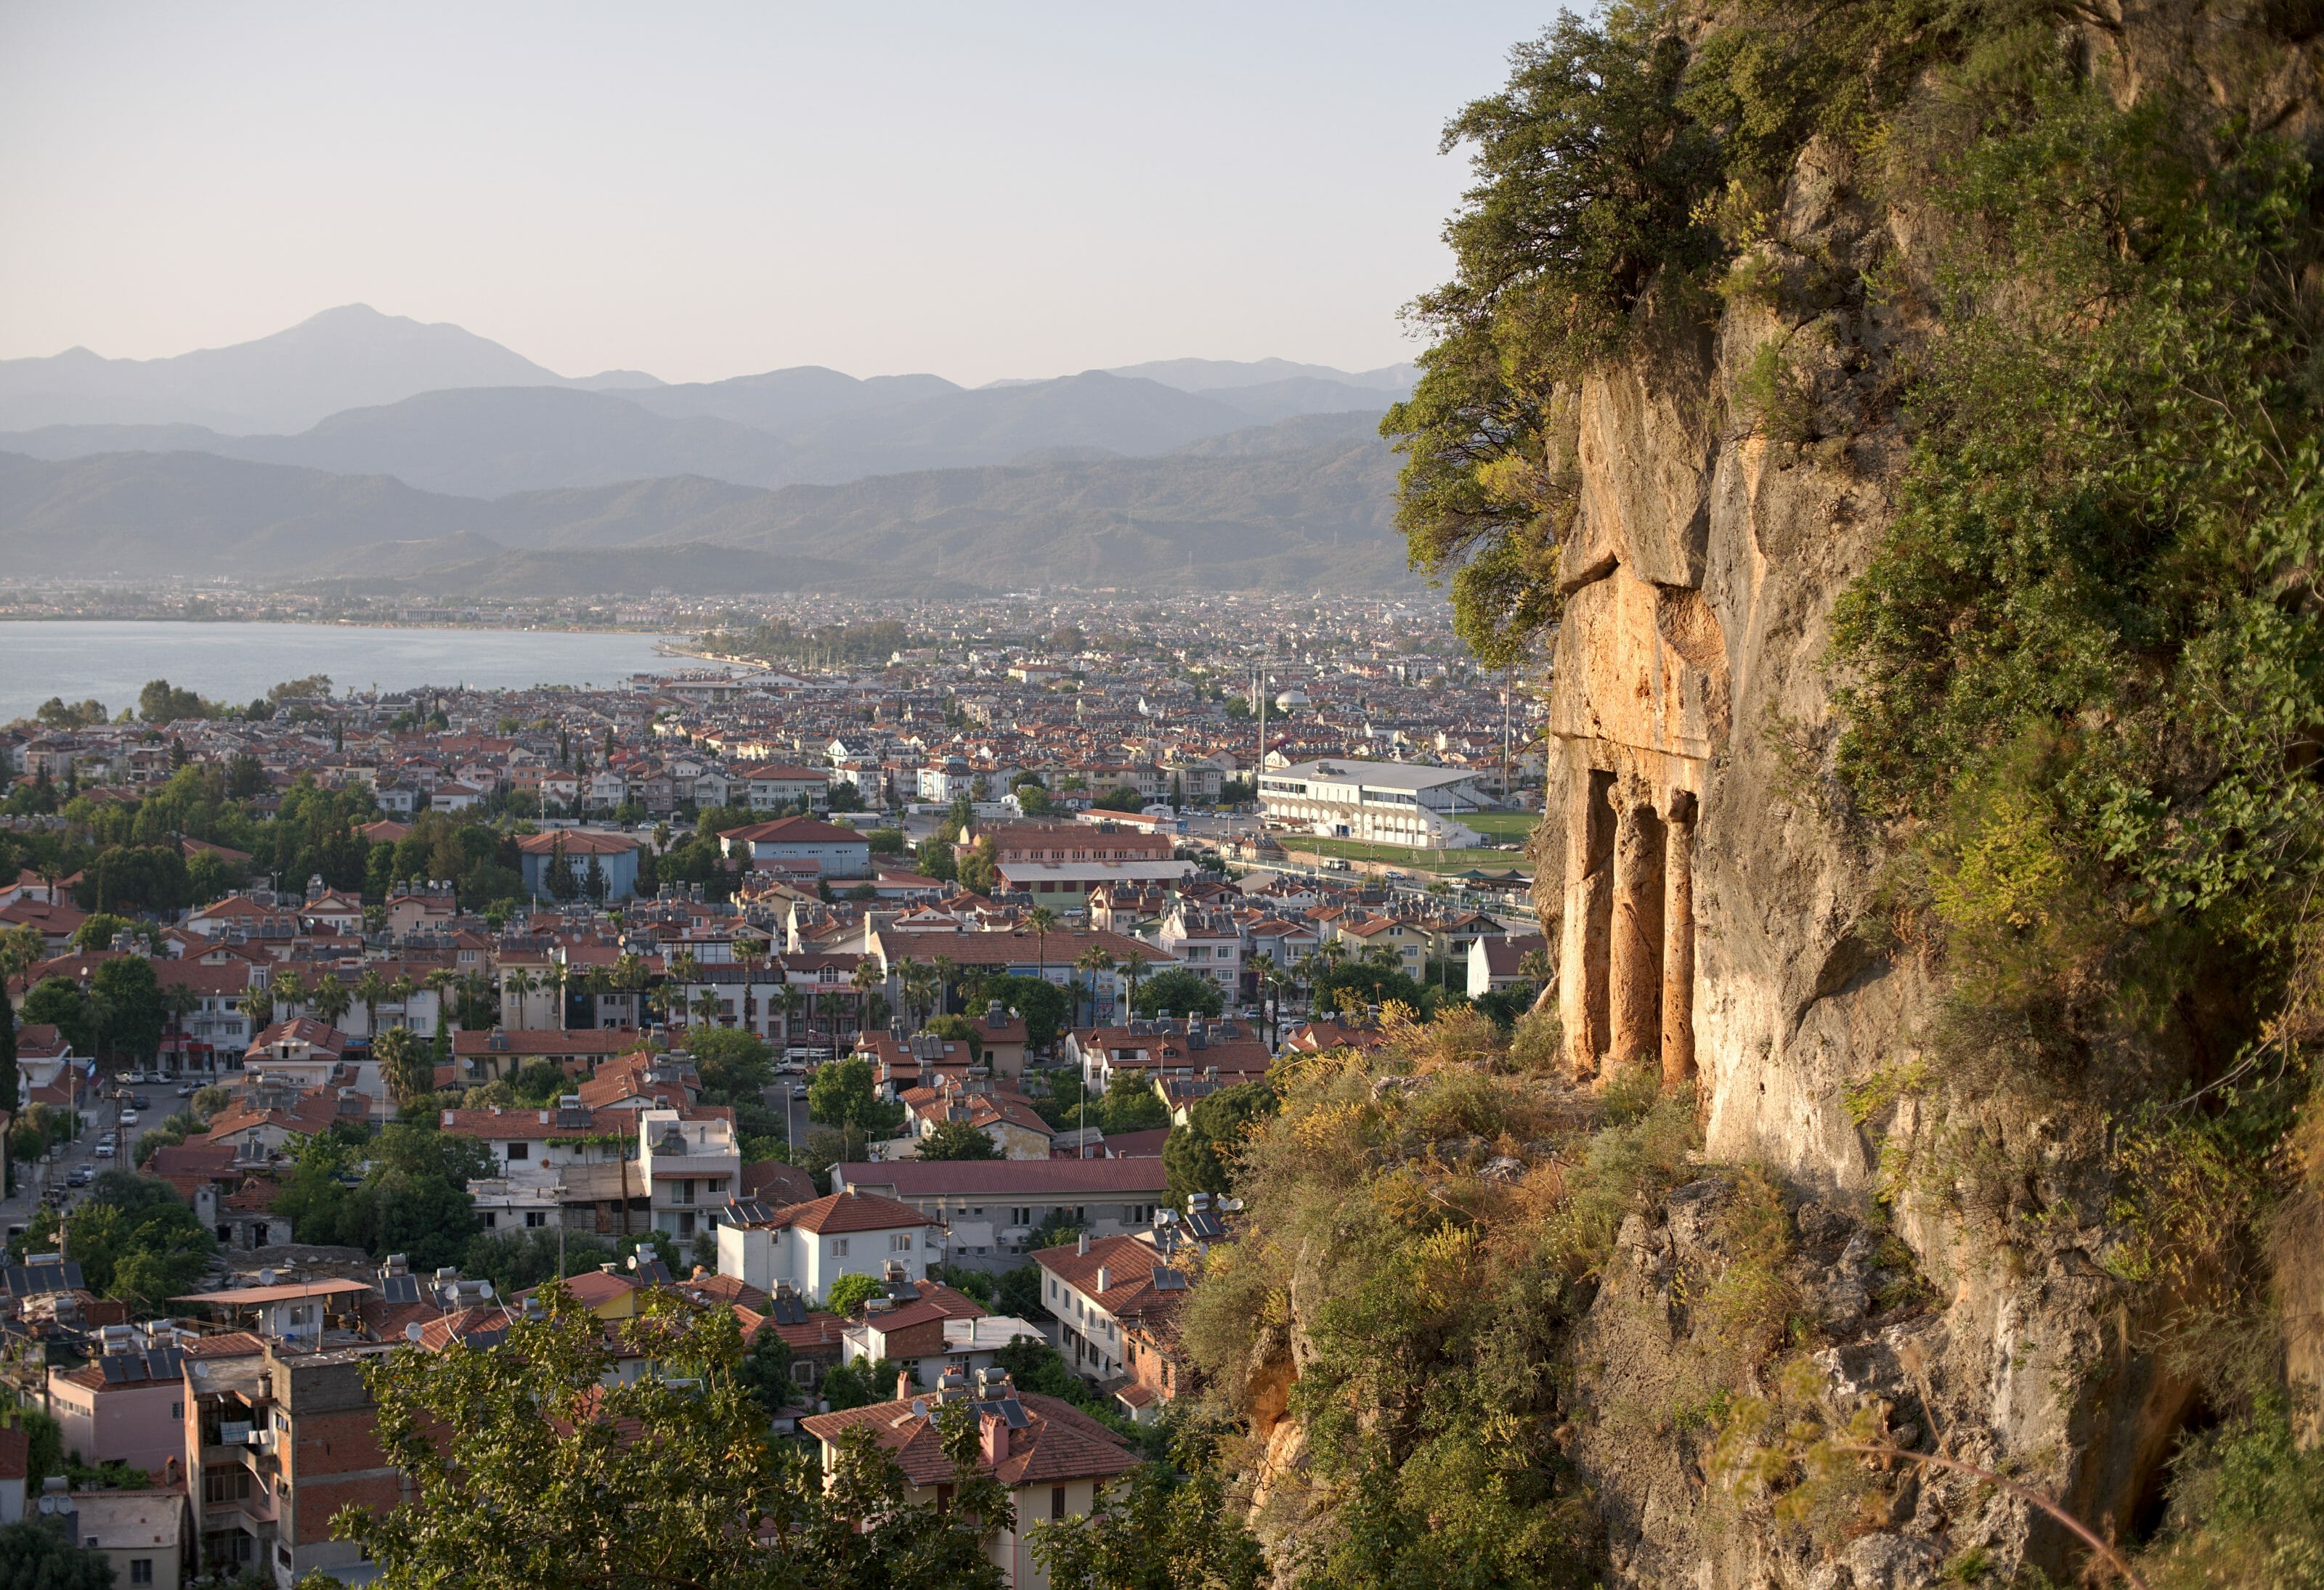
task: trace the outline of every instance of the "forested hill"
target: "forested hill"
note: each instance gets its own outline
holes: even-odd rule
[[[1206,439],[1165,457],[1057,462],[874,476],[837,486],[759,490],[693,476],[521,492],[489,501],[418,491],[389,476],[352,476],[186,453],[128,453],[54,462],[0,455],[0,555],[22,573],[229,574],[253,579],[331,580],[381,589],[452,579],[479,593],[637,590],[912,590],[937,579],[963,590],[1047,584],[1361,590],[1410,588],[1402,542],[1392,528],[1394,459],[1366,417],[1308,417]]]

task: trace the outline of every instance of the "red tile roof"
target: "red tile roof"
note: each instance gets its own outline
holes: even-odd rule
[[[875,1193],[841,1192],[773,1211],[761,1228],[779,1229],[793,1227],[819,1234],[843,1234],[864,1231],[910,1229],[936,1224],[915,1208]]]
[[[1025,1428],[1003,1432],[1007,1452],[990,1466],[996,1478],[1010,1488],[1081,1479],[1107,1479],[1135,1467],[1139,1461],[1110,1430],[1060,1399],[1026,1392],[1019,1399],[1029,1418]],[[867,1428],[899,1465],[911,1483],[927,1487],[949,1482],[954,1469],[931,1418],[914,1411],[911,1401],[898,1401],[810,1417],[801,1421],[801,1427],[821,1440],[836,1441],[848,1429]],[[933,1409],[933,1397],[923,1402]]]

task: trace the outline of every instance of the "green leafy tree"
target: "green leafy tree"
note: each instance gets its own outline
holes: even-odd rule
[[[837,1277],[826,1290],[823,1305],[832,1312],[844,1317],[853,1315],[866,1299],[880,1294],[883,1286],[878,1279],[868,1274],[850,1273]]]
[[[153,964],[143,955],[118,955],[99,966],[88,979],[88,992],[98,1006],[97,1039],[109,1055],[125,1060],[147,1060],[161,1042],[161,1028],[170,1025],[170,1008],[161,994],[161,980],[153,972]]]
[[[117,1581],[109,1559],[101,1553],[78,1546],[51,1521],[33,1516],[0,1529],[0,1585],[32,1590],[111,1590]]]
[[[13,1111],[19,1095],[18,1052],[14,1007],[4,979],[0,979],[0,1104]]]
[[[97,1052],[97,1014],[87,997],[71,979],[53,975],[44,978],[27,993],[17,1014],[25,1025],[53,1025],[77,1054],[93,1057]]]
[[[701,1076],[704,1103],[731,1105],[745,1098],[758,1103],[761,1091],[774,1080],[774,1056],[765,1039],[744,1027],[725,1028],[704,1025],[689,1031],[686,1046]]]
[[[763,1414],[770,1419],[786,1407],[794,1405],[801,1399],[802,1390],[791,1378],[792,1352],[770,1322],[762,1322],[739,1359],[736,1374],[740,1383]]]
[[[1170,1590],[1198,1585],[1204,1590],[1259,1590],[1272,1581],[1260,1544],[1229,1502],[1214,1457],[1185,1458],[1181,1440],[1182,1468],[1171,1463],[1148,1462],[1103,1489],[1091,1513],[1037,1523],[1030,1531],[1030,1548],[1054,1590]]]
[[[1220,1016],[1224,1006],[1223,995],[1215,981],[1186,969],[1174,967],[1151,976],[1141,983],[1133,1000],[1133,1009],[1142,1016],[1152,1016],[1159,1013],[1176,1016],[1198,1015],[1207,1017]]]
[[[1660,271],[1677,277],[1721,258],[1721,240],[1702,214],[1703,201],[1724,183],[1717,137],[1680,104],[1689,52],[1680,37],[1648,10],[1617,4],[1600,20],[1564,15],[1542,38],[1516,46],[1506,87],[1465,107],[1445,128],[1443,149],[1469,145],[1477,179],[1446,231],[1455,259],[1455,280],[1417,299],[1415,317],[1432,337],[1413,396],[1389,409],[1381,428],[1406,455],[1397,513],[1416,567],[1450,583],[1457,632],[1492,667],[1517,662],[1557,614],[1560,543],[1579,497],[1571,450],[1577,379],[1633,335],[1633,311]]]
[[[1027,1024],[1028,1045],[1035,1051],[1045,1051],[1056,1043],[1071,1014],[1072,998],[1065,989],[1046,979],[1014,976],[987,978],[975,985],[971,1020],[986,1005],[997,998],[1007,1010],[1014,1010]]]
[[[997,1160],[1003,1157],[1000,1148],[983,1129],[965,1121],[947,1121],[940,1123],[920,1139],[916,1152],[919,1159],[936,1161]]]
[[[809,1084],[808,1103],[810,1118],[840,1131],[851,1153],[857,1144],[866,1142],[874,1127],[888,1124],[891,1113],[877,1098],[871,1064],[859,1057],[823,1064],[815,1071]]]
[[[1173,1130],[1164,1147],[1163,1161],[1172,1201],[1184,1209],[1188,1193],[1200,1191],[1220,1196],[1231,1192],[1233,1158],[1253,1125],[1272,1116],[1279,1103],[1271,1085],[1263,1080],[1236,1084],[1199,1099],[1188,1112],[1186,1125]]]
[[[66,1223],[69,1250],[80,1264],[89,1287],[146,1310],[164,1310],[169,1299],[193,1290],[207,1269],[217,1243],[191,1209],[167,1183],[126,1171],[106,1171],[96,1179],[88,1196]]]

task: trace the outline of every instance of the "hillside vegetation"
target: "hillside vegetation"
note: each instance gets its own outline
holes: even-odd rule
[[[1625,1071],[1588,1089],[1545,1069],[1553,1047],[1443,1018],[1371,1057],[1305,1062],[1237,1162],[1250,1229],[1197,1288],[1186,1339],[1249,1435],[1227,1460],[1280,1579],[1314,1585],[2043,1583],[2043,1569],[2167,1585],[2324,1585],[2324,1461],[2315,1448],[2324,1173],[2314,1061],[2324,985],[2324,628],[2318,623],[2317,476],[2324,401],[2316,45],[2324,20],[2282,5],[2143,8],[1880,0],[1814,8],[1747,0],[1711,11],[1618,5],[1517,48],[1508,87],[1453,117],[1478,178],[1449,229],[1458,274],[1416,306],[1434,338],[1416,391],[1383,426],[1406,454],[1399,519],[1416,565],[1450,584],[1464,637],[1492,663],[1534,663],[1563,609],[1594,460],[1580,455],[1594,381],[1706,324],[1722,365],[1714,453],[1734,493],[1778,471],[1869,483],[1885,507],[1863,562],[1831,571],[1824,717],[1734,726],[1784,744],[1786,813],[1878,880],[1839,966],[1909,965],[1932,991],[1905,1044],[1845,1089],[1872,1190],[1836,1201],[1762,1168],[1702,1158],[1694,1099]],[[2083,1384],[2050,1387],[2061,1408],[2123,1388],[2115,1435],[2141,1452],[2008,1454],[2003,1392],[1940,1363],[1973,1300],[2018,1279],[2017,1338],[2082,1328],[2067,1296],[2108,1299]],[[2152,1486],[2080,1539],[2064,1520],[2097,1500],[2008,1489],[2104,1470]],[[1704,1078],[1739,1091],[1787,1080],[1750,1055],[1712,1056]],[[1820,547],[1763,540],[1753,555],[1812,563]],[[1798,1101],[1802,1133],[1840,1098]]]

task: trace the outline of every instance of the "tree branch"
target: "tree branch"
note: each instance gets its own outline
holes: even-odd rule
[[[1914,1452],[1892,1446],[1857,1442],[1833,1441],[1831,1446],[1836,1450],[1909,1461],[1967,1474],[2036,1507],[2058,1521],[2091,1547],[2135,1590],[2149,1589],[2125,1558],[2082,1521],[2051,1500],[1987,1468],[1948,1457]]]

